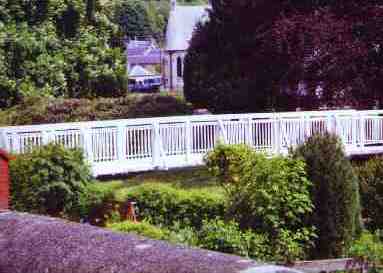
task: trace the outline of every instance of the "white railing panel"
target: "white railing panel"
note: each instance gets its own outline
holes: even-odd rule
[[[194,122],[191,124],[192,138],[192,146],[191,153],[205,153],[214,148],[216,143],[220,140],[220,135],[221,135],[219,126],[217,122]]]
[[[93,128],[91,131],[92,150],[93,154],[93,161],[97,162],[108,161],[112,161],[117,159],[117,128],[113,127],[108,127],[104,128]]]
[[[143,126],[130,126],[126,127],[125,132],[126,136],[125,140],[126,152],[125,150],[126,159],[131,160],[138,159],[136,160],[144,159],[148,159],[152,158],[153,154],[154,129],[152,125],[147,125]]]
[[[186,155],[187,150],[186,145],[186,123],[177,123],[173,124],[160,124],[160,134],[162,138],[162,142],[164,151],[167,155]]]
[[[152,170],[158,168],[180,167],[200,165],[205,154],[216,146],[218,142],[233,144],[239,144],[246,143],[258,151],[265,152],[270,155],[282,153],[286,153],[289,147],[298,145],[314,134],[322,134],[327,131],[338,134],[342,140],[348,154],[358,154],[383,152],[383,110],[363,111],[347,110],[345,111],[322,111],[221,115],[184,116],[176,117],[80,122],[40,125],[3,127],[0,134],[2,147],[13,153],[25,153],[36,147],[52,142],[59,143],[69,148],[79,147],[83,149],[96,175],[123,173],[133,171],[139,171]]]
[[[254,149],[268,153],[270,153],[273,149],[273,145],[275,142],[275,138],[277,137],[274,131],[274,122],[275,121],[266,119],[267,120],[253,120],[251,123],[251,137],[252,141],[251,145]]]

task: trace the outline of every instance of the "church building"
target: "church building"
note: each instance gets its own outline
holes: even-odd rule
[[[164,83],[165,89],[172,91],[177,91],[179,92],[183,90],[183,81],[184,59],[195,28],[199,22],[202,22],[208,18],[208,5],[194,5],[192,6],[178,5],[176,0],[171,0],[171,6],[166,33],[165,47],[163,57],[163,63]]]

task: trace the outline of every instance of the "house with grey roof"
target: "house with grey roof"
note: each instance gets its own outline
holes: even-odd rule
[[[163,57],[163,71],[165,82],[165,88],[172,91],[178,91],[183,89],[183,81],[184,59],[195,28],[199,22],[202,22],[208,18],[208,11],[209,5],[190,6],[178,5],[176,0],[171,0],[171,6],[166,33],[165,47]]]
[[[154,70],[156,66],[160,67],[161,63],[161,57],[162,53],[160,48],[159,48],[154,40],[138,40],[134,39],[126,42],[126,51],[128,71],[134,67],[138,65],[150,70]]]

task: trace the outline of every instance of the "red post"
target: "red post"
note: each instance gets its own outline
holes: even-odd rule
[[[9,209],[9,194],[10,186],[9,167],[9,160],[11,160],[11,158],[9,154],[5,151],[0,149],[0,212],[5,211]]]

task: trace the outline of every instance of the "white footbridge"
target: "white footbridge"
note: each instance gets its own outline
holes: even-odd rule
[[[290,112],[245,114],[181,116],[171,117],[82,122],[6,127],[0,128],[1,146],[8,151],[15,154],[28,152],[33,148],[52,142],[60,143],[69,148],[79,147],[83,149],[95,176],[122,174],[132,172],[193,166],[202,165],[205,154],[219,142],[230,144],[245,143],[257,150],[271,155],[280,154],[286,154],[289,148],[305,141],[310,135],[327,131],[335,133],[342,139],[347,155],[353,155],[374,154],[383,153],[383,110],[360,111],[352,110],[334,111]]]

